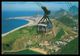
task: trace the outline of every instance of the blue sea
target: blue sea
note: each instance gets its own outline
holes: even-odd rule
[[[29,16],[33,16],[36,15],[36,11],[25,11],[27,12],[23,11],[2,11],[2,35],[3,33],[7,33],[7,32],[12,30],[23,25],[28,23],[29,22],[21,19],[16,19],[15,21],[14,17]],[[14,19],[9,19],[9,18],[13,18]],[[41,11],[40,14],[42,14]]]

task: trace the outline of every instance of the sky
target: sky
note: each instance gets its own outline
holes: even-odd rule
[[[66,9],[67,9],[71,6],[74,5],[78,7],[78,2],[2,2],[2,11],[41,11],[42,10],[40,6],[43,5],[41,6],[45,6],[50,10],[57,10],[61,8]]]

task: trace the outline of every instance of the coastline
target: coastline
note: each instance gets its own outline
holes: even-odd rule
[[[25,50],[30,50],[34,52],[38,52],[45,55],[47,54],[47,51],[42,50],[44,49],[36,48],[26,48],[18,50],[17,50],[5,51],[1,53],[4,54],[6,52],[17,52]]]
[[[8,35],[8,34],[13,32],[24,27],[29,26],[36,25],[38,22],[40,17],[36,17],[38,18],[34,20],[34,17],[33,19],[29,17],[16,17],[13,19],[22,19],[28,21],[29,23],[16,28],[6,33],[2,34],[2,37]],[[10,17],[9,19],[11,19]]]
[[[39,48],[29,48],[29,50],[35,51],[43,54],[47,54],[47,51],[44,50]]]

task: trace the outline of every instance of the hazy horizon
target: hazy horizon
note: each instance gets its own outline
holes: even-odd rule
[[[41,7],[39,6],[43,5],[41,6],[45,6],[50,10],[54,10],[52,11],[59,10],[61,8],[66,10],[70,8],[68,7],[74,6],[78,7],[78,2],[2,2],[2,11],[42,11]],[[40,4],[40,5],[37,4],[41,3]]]

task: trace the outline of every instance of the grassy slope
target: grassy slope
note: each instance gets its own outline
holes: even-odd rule
[[[61,28],[58,32],[54,39],[54,41],[56,41],[60,40],[61,37],[65,34],[63,28]]]
[[[77,54],[78,52],[78,38],[74,40],[69,43],[60,50],[61,52],[60,53],[58,52],[57,54]],[[56,26],[58,26],[60,29],[62,25],[62,27],[66,32],[70,34],[74,34],[75,35],[71,30],[73,30],[71,28],[64,25],[65,24],[58,23],[60,22],[55,20],[54,22]],[[55,39],[59,38],[57,37],[58,38],[53,38]],[[59,25],[60,25],[60,26],[59,27]]]
[[[21,37],[26,36],[26,38],[29,38],[30,39],[30,37],[34,36],[36,34],[37,34],[35,30],[36,28],[33,27],[33,26],[32,27],[26,27],[19,30],[18,30],[12,33],[11,33],[8,35],[2,38],[3,41],[4,47],[6,44],[12,45],[18,38],[21,38]],[[10,47],[6,47],[4,49],[10,50],[8,48],[10,48]],[[64,51],[62,53],[64,53],[66,47],[64,48]],[[67,50],[70,51],[71,49],[68,49],[66,50],[67,51]],[[67,27],[64,28],[67,30]],[[58,28],[60,24],[58,25]],[[44,38],[41,38],[43,40]],[[33,38],[31,38],[32,39],[34,40]],[[50,36],[48,38],[50,38]],[[40,41],[40,40],[37,40]],[[57,24],[55,23],[55,24]],[[61,25],[62,25],[62,24]],[[62,27],[62,26],[61,26]],[[70,28],[69,29],[70,29]],[[62,34],[61,34],[62,35]],[[33,41],[34,42],[34,41]],[[75,45],[76,46],[76,45]],[[63,49],[62,49],[63,50]],[[24,52],[24,51],[23,52]]]
[[[23,55],[28,54],[41,54],[41,53],[30,50],[27,49],[25,50],[20,51],[16,52],[5,52],[5,54],[25,54]]]
[[[78,38],[75,39],[62,48],[60,54],[78,54]]]
[[[65,16],[67,15],[60,17],[58,20],[67,26],[72,27],[74,27],[74,22],[73,19],[75,18],[71,19],[70,20],[70,16]]]
[[[23,38],[21,37],[26,36],[26,38],[32,37],[35,33],[36,34],[35,28],[33,26],[31,27],[25,27],[13,32],[14,33],[10,33],[9,35],[2,37],[2,42],[3,50],[10,50],[13,49],[9,46],[13,46],[11,45],[18,39]],[[31,29],[32,29],[32,30],[31,31]]]

